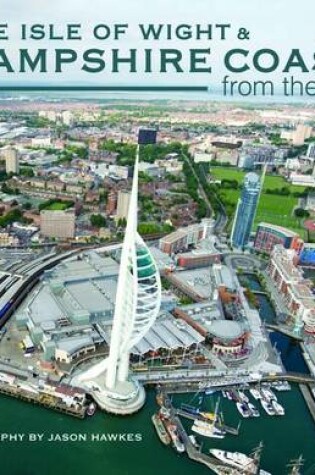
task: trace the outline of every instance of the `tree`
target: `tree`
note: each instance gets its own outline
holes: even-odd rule
[[[105,217],[100,214],[93,214],[90,219],[91,225],[95,227],[101,228],[106,226],[106,221]]]
[[[305,210],[302,208],[296,208],[294,211],[295,216],[298,218],[307,218],[311,215],[310,214],[307,210]]]
[[[127,224],[127,222],[126,218],[119,218],[117,224],[118,227],[125,228]]]
[[[29,167],[22,167],[20,170],[20,175],[28,177],[34,177],[34,172],[33,168],[32,168],[28,166]]]

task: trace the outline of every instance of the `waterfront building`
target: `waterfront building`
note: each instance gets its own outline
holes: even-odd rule
[[[66,211],[42,210],[40,214],[40,231],[42,236],[52,238],[60,238],[62,239],[73,238],[75,234],[75,213],[72,211]]]
[[[298,234],[286,228],[272,224],[263,222],[258,225],[255,237],[254,246],[255,249],[260,252],[271,253],[275,245],[280,244],[287,249],[293,249],[299,252],[303,245],[303,241]]]
[[[245,177],[241,196],[238,202],[233,225],[231,236],[232,245],[237,248],[244,249],[248,244],[259,200],[261,185],[260,177],[254,173],[248,173]]]
[[[311,283],[304,278],[302,269],[297,267],[299,258],[293,249],[286,250],[282,245],[276,245],[271,253],[271,257],[268,268],[268,272],[275,284],[278,291],[282,296],[290,313],[297,319],[301,319],[304,323],[305,332],[315,333],[315,297],[311,289]]]

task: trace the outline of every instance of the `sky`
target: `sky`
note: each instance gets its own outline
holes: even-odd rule
[[[4,49],[16,72],[8,74],[0,62],[0,84],[25,84],[29,82],[45,84],[134,85],[201,85],[216,86],[221,83],[226,73],[230,79],[243,80],[272,80],[279,83],[283,76],[281,68],[287,59],[292,48],[300,48],[310,70],[315,62],[313,57],[315,50],[315,30],[314,25],[315,3],[310,0],[121,0],[111,1],[107,0],[0,0],[0,24],[8,24],[9,41],[0,40],[0,50]],[[138,25],[142,23],[169,24],[173,27],[182,23],[192,25],[192,32],[196,24],[202,25],[226,23],[232,24],[225,41],[220,40],[219,32],[215,31],[213,40],[178,40],[142,41]],[[54,24],[58,34],[64,34],[67,23],[81,23],[83,40],[77,41],[20,40],[21,23],[29,25],[39,23],[47,25]],[[35,54],[38,48],[47,48],[48,64],[49,73],[19,73],[19,48],[28,48],[30,54]],[[280,66],[276,72],[262,75],[253,70],[251,59],[255,51],[261,48],[271,48],[277,51],[281,59]],[[224,64],[224,56],[230,48],[242,48],[250,51],[248,60],[251,70],[241,74],[227,73]],[[168,72],[163,74],[159,72],[159,52],[161,48],[174,48],[182,51],[184,73]],[[81,70],[83,64],[82,53],[89,48],[105,49],[106,70],[97,74],[88,73]],[[111,52],[112,48],[119,48],[121,56],[127,54],[130,48],[137,48],[137,74],[130,73],[127,65],[114,75],[111,71]],[[94,25],[103,24],[112,27],[114,23],[129,24],[128,32],[118,41],[111,38],[103,41],[94,39],[92,33]],[[207,63],[212,69],[211,73],[189,73],[189,50],[196,48],[210,48],[211,52],[207,59]],[[55,48],[70,48],[78,51],[78,59],[74,64],[66,65],[63,73],[55,73]],[[154,73],[143,74],[143,48],[152,48],[153,64]],[[248,29],[251,37],[247,40],[239,40],[236,35],[241,27]],[[296,70],[295,77],[305,81],[314,79],[314,73],[299,74]]]

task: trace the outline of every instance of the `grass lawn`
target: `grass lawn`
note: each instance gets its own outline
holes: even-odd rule
[[[243,181],[244,177],[247,172],[228,167],[211,167],[211,174],[216,178],[221,180],[226,179],[233,180],[237,180],[240,185]],[[263,189],[274,189],[281,188],[285,187],[289,189],[291,193],[298,192],[302,193],[306,188],[302,186],[290,185],[283,177],[277,176],[270,176],[266,175]]]
[[[45,209],[54,211],[58,211],[58,210],[62,211],[68,208],[70,206],[66,203],[62,202],[55,202],[51,204],[46,208]]]
[[[266,194],[262,193],[256,216],[254,228],[256,228],[258,223],[263,221],[288,228],[299,233],[303,237],[305,232],[300,220],[294,217],[292,213],[294,208],[298,202],[298,198],[291,196],[286,196]],[[211,169],[211,173],[218,179],[227,179],[236,180],[241,184],[246,173],[233,169],[217,167]],[[289,185],[282,177],[266,176],[264,185],[264,189],[280,188],[287,186],[291,192],[299,191],[302,192],[305,188]],[[222,189],[219,194],[227,206],[235,208],[238,199],[240,195],[240,190],[226,189]]]

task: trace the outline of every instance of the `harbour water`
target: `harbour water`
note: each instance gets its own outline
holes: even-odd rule
[[[88,473],[95,475],[172,475],[177,472],[186,475],[205,475],[211,473],[208,469],[191,461],[184,455],[179,455],[170,447],[163,446],[159,440],[150,419],[152,414],[156,409],[154,391],[149,391],[146,407],[138,414],[129,418],[116,418],[98,412],[93,418],[82,421],[5,397],[0,397],[1,425],[1,435],[19,433],[24,434],[27,439],[31,433],[45,433],[44,442],[33,442],[26,440],[19,442],[0,441],[1,475],[54,475],[58,473],[65,475],[84,475]],[[224,440],[204,439],[203,451],[216,447],[250,453],[262,440],[265,445],[262,461],[264,467],[275,475],[286,474],[286,462],[302,453],[306,460],[304,475],[315,474],[315,458],[314,451],[315,427],[297,386],[290,391],[278,393],[279,402],[284,405],[286,412],[285,417],[269,417],[262,412],[259,419],[243,420],[239,437],[228,435]],[[98,437],[102,434],[118,434],[141,434],[142,440],[138,442],[119,442],[91,441],[91,437]],[[236,426],[240,417],[233,402],[221,398],[221,407],[227,424]],[[66,434],[86,434],[88,441],[58,442],[49,442],[50,434]],[[217,395],[205,397],[203,408],[213,411]],[[191,401],[192,395],[174,396],[174,404]],[[183,421],[189,432],[192,421]],[[198,396],[192,403],[198,404]]]
[[[170,447],[163,446],[158,438],[150,417],[157,409],[154,390],[150,390],[145,408],[136,415],[126,418],[113,417],[99,412],[91,419],[79,420],[21,402],[0,395],[1,428],[0,433],[0,475],[54,475],[58,473],[65,475],[172,475],[177,472],[183,475],[205,475],[210,473],[210,469],[189,460],[186,455],[178,454]],[[238,438],[229,434],[224,440],[199,438],[203,440],[203,450],[207,453],[210,448],[218,448],[249,453],[263,440],[264,446],[262,461],[263,468],[275,475],[283,475],[287,474],[286,463],[302,454],[306,460],[303,475],[315,475],[315,425],[297,385],[292,385],[292,391],[277,393],[279,401],[285,408],[287,414],[283,417],[268,417],[261,408],[259,403],[255,402],[261,413],[261,418],[243,420]],[[307,372],[299,346],[288,338],[276,333],[271,333],[271,339],[281,353],[285,365],[289,371]],[[220,408],[228,425],[237,426],[240,416],[233,402],[221,397]],[[269,300],[262,296],[260,309],[261,315],[265,320],[271,321],[275,318]],[[175,405],[185,402],[197,405],[201,402],[200,395],[175,395],[173,401]],[[71,434],[74,439],[81,436],[86,439],[63,442],[49,440],[53,434]],[[202,409],[213,411],[218,394],[203,398]],[[24,434],[23,442],[3,440],[5,434]],[[28,440],[31,434],[45,434],[42,442],[34,442]],[[193,422],[182,420],[189,434]],[[116,434],[121,434],[122,440],[108,441]]]

